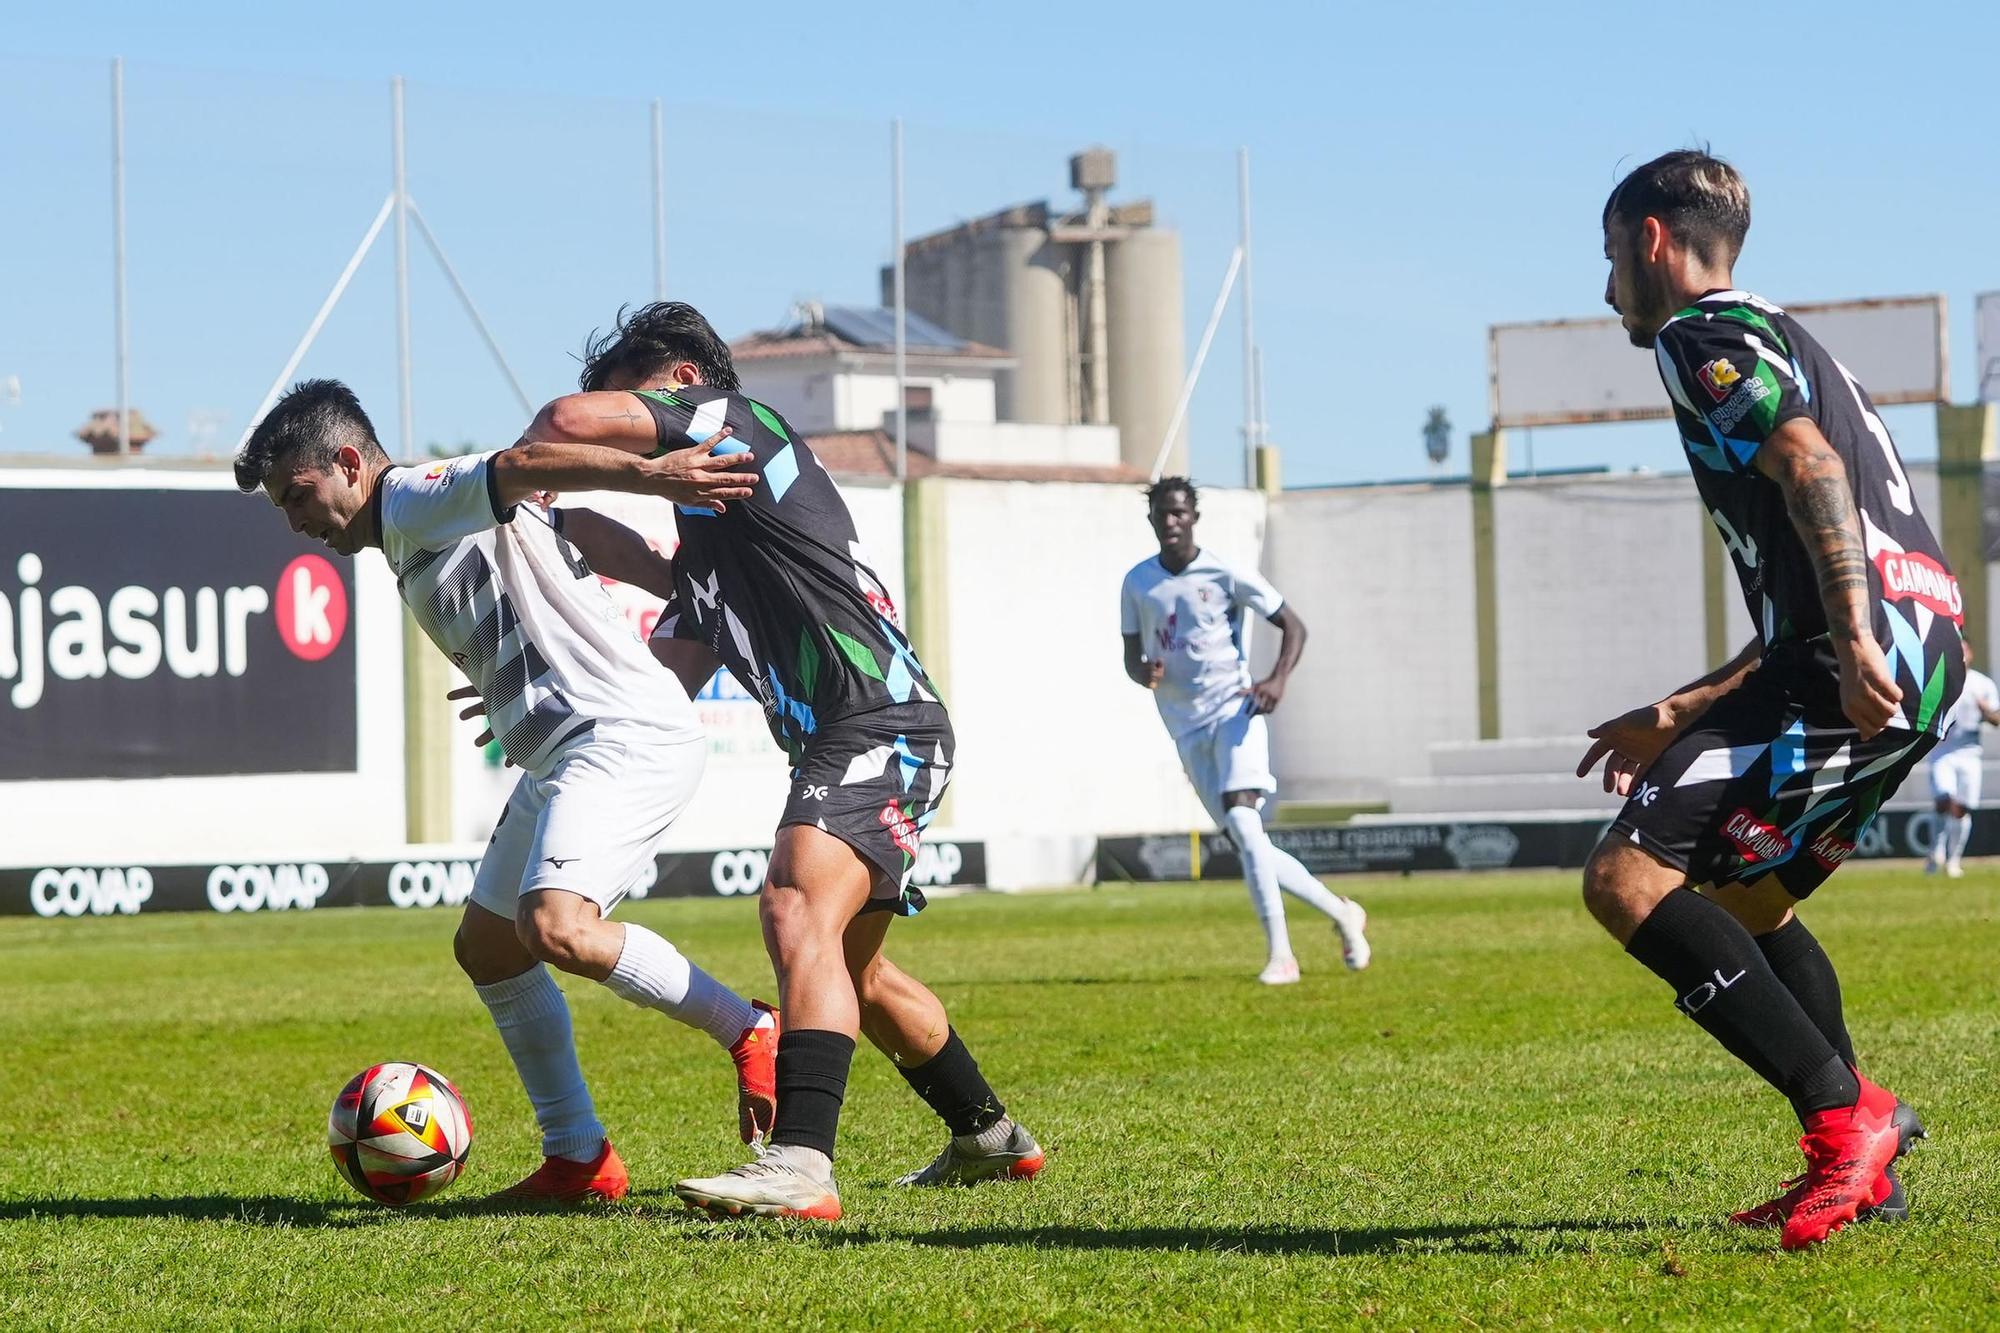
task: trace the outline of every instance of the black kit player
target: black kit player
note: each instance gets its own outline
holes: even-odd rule
[[[678,548],[671,561],[672,596],[654,633],[654,653],[693,689],[723,664],[759,701],[794,770],[760,902],[760,917],[786,1015],[777,1055],[777,1111],[770,1149],[761,1158],[716,1177],[682,1181],[675,1190],[689,1204],[721,1213],[838,1218],[841,1210],[830,1164],[857,1032],[866,1032],[953,1135],[938,1159],[898,1183],[923,1186],[1033,1176],[1045,1160],[1038,1144],[1005,1111],[931,992],[882,954],[888,923],[923,908],[924,896],[909,881],[921,840],[951,775],[954,738],[948,714],[899,626],[889,596],[860,554],[855,525],[834,482],[806,444],[777,413],[741,393],[728,348],[693,307],[664,301],[632,312],[590,347],[578,394],[554,401],[538,415],[525,440],[606,446],[640,457],[702,444],[758,478],[752,495],[721,512],[677,507]],[[646,564],[627,532],[607,522],[564,522],[590,562],[609,573]]]
[[[1606,758],[1604,785],[1629,799],[1586,865],[1583,896],[1591,913],[1632,955],[1674,988],[1677,1007],[1789,1099],[1804,1128],[1805,1173],[1776,1199],[1731,1218],[1742,1225],[1781,1226],[1784,1249],[1809,1247],[1852,1220],[1907,1212],[1892,1164],[1922,1131],[1910,1109],[1859,1073],[1832,964],[1794,909],[1840,866],[1883,803],[1936,742],[1963,684],[1959,589],[1915,501],[1898,452],[1862,387],[1793,317],[1735,286],[1730,274],[1750,224],[1749,191],[1734,168],[1702,151],[1677,151],[1636,168],[1612,191],[1601,218],[1610,273],[1605,294],[1635,345],[1654,350],[1698,491],[1733,559],[1758,637],[1718,671],[1596,728],[1579,776]]]

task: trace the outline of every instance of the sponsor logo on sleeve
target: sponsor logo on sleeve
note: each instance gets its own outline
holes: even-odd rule
[[[1768,398],[1771,392],[1770,386],[1763,378],[1754,375],[1741,381],[1740,385],[1729,398],[1712,412],[1711,417],[1717,428],[1726,431],[1734,429],[1752,407]]]
[[[1936,560],[1920,552],[1882,550],[1875,555],[1875,564],[1885,592],[1890,599],[1914,601],[1954,620],[1963,620],[1963,598],[1957,579]]]
[[[1701,366],[1697,371],[1697,377],[1714,402],[1720,403],[1727,399],[1742,378],[1740,373],[1727,358],[1717,358]]]
[[[1763,822],[1746,809],[1740,809],[1729,816],[1722,830],[1724,834],[1738,849],[1745,860],[1767,862],[1781,860],[1791,855],[1794,849],[1793,841],[1773,826]]]

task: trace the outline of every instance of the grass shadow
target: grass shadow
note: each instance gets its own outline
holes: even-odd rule
[[[1413,1227],[1341,1228],[1301,1227],[967,1227],[898,1234],[867,1229],[815,1232],[820,1243],[827,1248],[893,1242],[954,1249],[997,1247],[1086,1251],[1137,1250],[1255,1254],[1352,1256],[1379,1253],[1479,1255],[1536,1257],[1589,1250],[1599,1236],[1647,1231],[1654,1223],[1624,1219],[1443,1224]]]

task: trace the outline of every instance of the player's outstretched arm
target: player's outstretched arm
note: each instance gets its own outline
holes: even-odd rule
[[[1281,641],[1277,658],[1269,675],[1251,687],[1254,713],[1267,714],[1275,711],[1282,699],[1286,683],[1301,658],[1308,633],[1302,618],[1287,603],[1282,605],[1268,618],[1281,632]]]
[[[681,505],[724,512],[727,500],[748,498],[753,493],[757,475],[731,471],[749,460],[745,453],[719,454],[714,451],[729,435],[724,429],[701,445],[649,457],[596,444],[543,441],[524,442],[494,455],[489,463],[502,506],[516,504],[539,493],[604,490],[660,496]]]
[[[660,444],[658,428],[651,414],[631,393],[604,391],[566,395],[543,406],[522,436],[521,443],[542,442],[604,445],[639,454],[652,453]]]
[[[1779,425],[1759,448],[1753,464],[1783,490],[1789,516],[1814,567],[1828,628],[1839,661],[1842,708],[1864,739],[1877,735],[1895,715],[1902,697],[1874,635],[1868,590],[1866,553],[1857,508],[1844,463],[1810,418],[1797,416]]]
[[[1127,675],[1134,683],[1150,690],[1156,688],[1164,671],[1164,662],[1156,660],[1149,662],[1143,658],[1140,635],[1126,633],[1123,637],[1124,645],[1124,668]]]
[[[561,533],[577,547],[592,570],[600,575],[645,589],[664,600],[674,596],[672,560],[654,549],[638,532],[598,512],[582,508],[561,509]]]

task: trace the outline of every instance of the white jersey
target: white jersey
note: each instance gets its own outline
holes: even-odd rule
[[[1165,671],[1153,694],[1168,733],[1176,738],[1246,708],[1244,696],[1250,684],[1243,616],[1246,609],[1268,619],[1284,604],[1281,595],[1257,574],[1235,570],[1207,552],[1199,550],[1190,564],[1177,574],[1168,572],[1157,555],[1142,562],[1125,575],[1121,599],[1121,634],[1139,634],[1144,658],[1164,663]]]
[[[1981,741],[1981,729],[1984,719],[1982,708],[2000,711],[2000,689],[1991,677],[1968,667],[1963,691],[1948,713],[1945,734],[1932,753],[1936,757],[1962,750],[1979,750]]]
[[[527,774],[543,773],[566,742],[605,720],[638,720],[667,732],[666,741],[699,739],[703,733],[693,706],[675,676],[662,668],[549,515],[533,505],[501,510],[489,465],[491,453],[444,460],[421,468],[391,468],[380,477],[373,499],[382,549],[397,577],[398,590],[419,626],[480,691],[492,732],[509,759]]]

